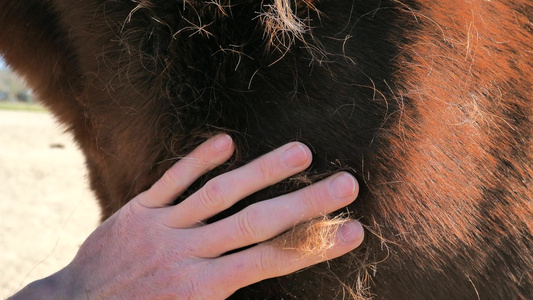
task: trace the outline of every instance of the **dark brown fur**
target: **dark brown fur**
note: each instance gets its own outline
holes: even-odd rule
[[[92,184],[102,206],[104,220],[137,194],[150,186],[168,167],[206,138],[220,132],[229,132],[236,142],[237,155],[227,164],[204,177],[190,191],[217,174],[236,167],[293,139],[307,143],[314,152],[314,163],[306,173],[249,197],[218,218],[233,213],[248,204],[304,186],[340,169],[351,170],[363,185],[359,199],[347,209],[367,226],[368,235],[363,245],[348,255],[283,278],[268,280],[236,292],[235,298],[278,298],[329,299],[347,297],[372,297],[380,299],[530,299],[533,295],[533,157],[532,114],[533,104],[533,4],[529,1],[326,1],[245,0],[241,1],[127,0],[33,0],[23,1],[0,0],[0,52],[9,64],[26,78],[38,96],[74,135],[86,157]]]

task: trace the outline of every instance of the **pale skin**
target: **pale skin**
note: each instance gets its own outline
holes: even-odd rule
[[[308,254],[292,249],[280,249],[267,241],[298,224],[339,209],[354,201],[358,192],[357,181],[350,174],[342,172],[295,192],[254,204],[227,218],[204,226],[203,221],[228,208],[246,196],[304,170],[310,165],[312,158],[310,150],[303,144],[295,142],[283,146],[242,167],[216,177],[180,204],[173,206],[172,201],[182,193],[200,176],[229,159],[234,151],[233,141],[226,135],[219,135],[208,140],[173,166],[148,190],[140,194],[97,228],[83,244],[73,261],[65,268],[47,278],[32,283],[11,298],[14,299],[224,299],[240,288],[265,279],[288,274],[320,262],[340,256],[354,249],[362,242],[364,233],[361,224],[354,220],[342,225],[337,232],[334,246],[324,253]],[[255,246],[227,255],[223,253],[251,245]]]

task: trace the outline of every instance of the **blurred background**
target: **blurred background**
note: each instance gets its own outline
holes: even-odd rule
[[[0,258],[0,299],[5,299],[32,281],[51,275],[65,266],[71,261],[82,243],[99,223],[100,211],[94,196],[90,190],[83,156],[69,134],[64,132],[64,128],[41,106],[21,79],[11,72],[0,56],[0,243],[2,251]]]
[[[21,104],[30,104],[34,103],[34,98],[32,97],[31,90],[26,87],[22,80],[9,70],[6,65],[3,59],[0,56],[0,101],[5,104],[9,103],[14,104],[18,103]]]

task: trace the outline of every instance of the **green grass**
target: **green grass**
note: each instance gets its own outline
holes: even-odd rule
[[[4,110],[25,111],[46,112],[45,108],[39,104],[33,103],[32,104],[26,103],[8,102],[0,101],[0,110]]]

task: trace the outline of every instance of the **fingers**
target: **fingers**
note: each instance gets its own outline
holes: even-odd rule
[[[222,134],[214,137],[203,143],[191,153],[185,157],[181,159],[168,170],[165,173],[153,186],[140,197],[141,204],[147,207],[161,207],[169,205],[195,181],[204,174],[229,159],[233,153],[234,147],[231,137],[228,135]]]
[[[362,242],[364,237],[364,232],[360,223],[356,221],[351,221],[343,225],[339,228],[335,237],[334,245],[323,253],[309,254],[305,254],[296,250],[285,249],[281,249],[266,243],[264,243],[240,252],[218,258],[214,261],[212,274],[219,274],[220,278],[215,278],[215,280],[220,280],[228,289],[228,296],[240,288],[260,281],[269,278],[285,275],[326,260],[332,259],[343,255],[359,246]]]
[[[346,206],[355,200],[358,192],[358,184],[354,177],[348,173],[341,172],[313,185],[287,195],[280,196],[274,199],[254,204],[236,214],[212,224],[197,228],[192,243],[202,249],[199,254],[205,257],[214,257],[226,252],[270,239],[291,228],[297,224],[328,213]]]
[[[238,201],[264,188],[282,180],[303,170],[310,165],[312,157],[310,150],[304,145],[300,143],[294,142],[281,147],[265,155],[242,167],[219,176],[213,179],[190,197],[178,205],[172,208],[164,222],[167,226],[178,228],[182,228],[191,226],[212,216],[230,207]]]

